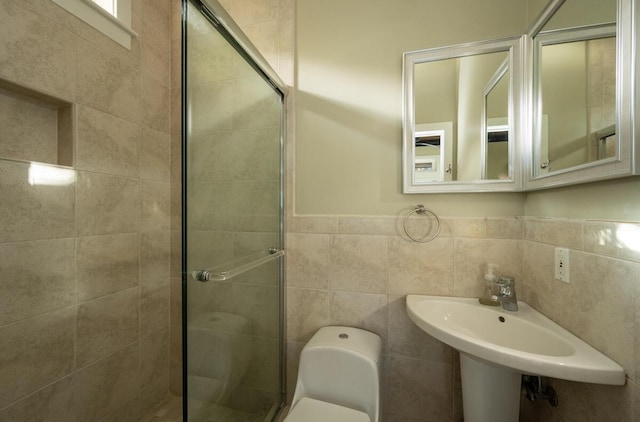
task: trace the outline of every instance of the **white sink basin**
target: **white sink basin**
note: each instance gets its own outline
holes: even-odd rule
[[[519,311],[515,312],[504,311],[499,307],[482,306],[476,298],[462,298],[431,296],[409,295],[406,299],[408,316],[425,332],[459,351],[488,362],[510,368],[522,373],[583,382],[617,385],[625,384],[625,374],[623,368],[612,360],[538,312],[523,302],[518,302]]]

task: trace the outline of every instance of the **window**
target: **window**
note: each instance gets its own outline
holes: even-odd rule
[[[138,36],[131,28],[131,0],[52,0],[52,1],[111,38],[126,48],[130,50],[131,42],[131,37]]]
[[[117,18],[117,0],[93,0],[94,2],[110,14]]]

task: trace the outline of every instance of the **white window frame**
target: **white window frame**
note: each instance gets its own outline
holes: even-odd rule
[[[137,33],[131,29],[131,0],[116,0],[117,8],[116,17],[91,0],[51,0],[56,4],[70,12],[127,49],[131,49],[131,37],[137,37]]]
[[[95,3],[99,5],[103,8],[109,13],[115,16],[116,17],[118,16],[117,9],[117,0],[91,0]],[[109,5],[109,6],[108,10],[106,5],[102,5],[102,3],[105,3]]]

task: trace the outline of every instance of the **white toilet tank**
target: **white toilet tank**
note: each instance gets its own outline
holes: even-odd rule
[[[304,347],[301,355],[297,383],[290,415],[296,413],[296,405],[306,399],[340,406],[366,413],[370,422],[378,422],[380,413],[381,359],[382,342],[379,336],[373,333],[353,327],[332,326],[321,328]]]

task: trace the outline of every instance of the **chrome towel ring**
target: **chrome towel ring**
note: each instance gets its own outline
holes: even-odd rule
[[[432,211],[426,208],[421,204],[417,204],[413,210],[408,213],[404,220],[403,226],[405,233],[412,241],[420,243],[424,243],[429,242],[433,240],[439,235],[441,227],[440,220],[438,216]],[[421,215],[426,215],[427,213],[432,215],[436,221],[436,229],[435,233],[430,237],[417,238],[409,234],[407,227],[407,223],[412,214]]]

